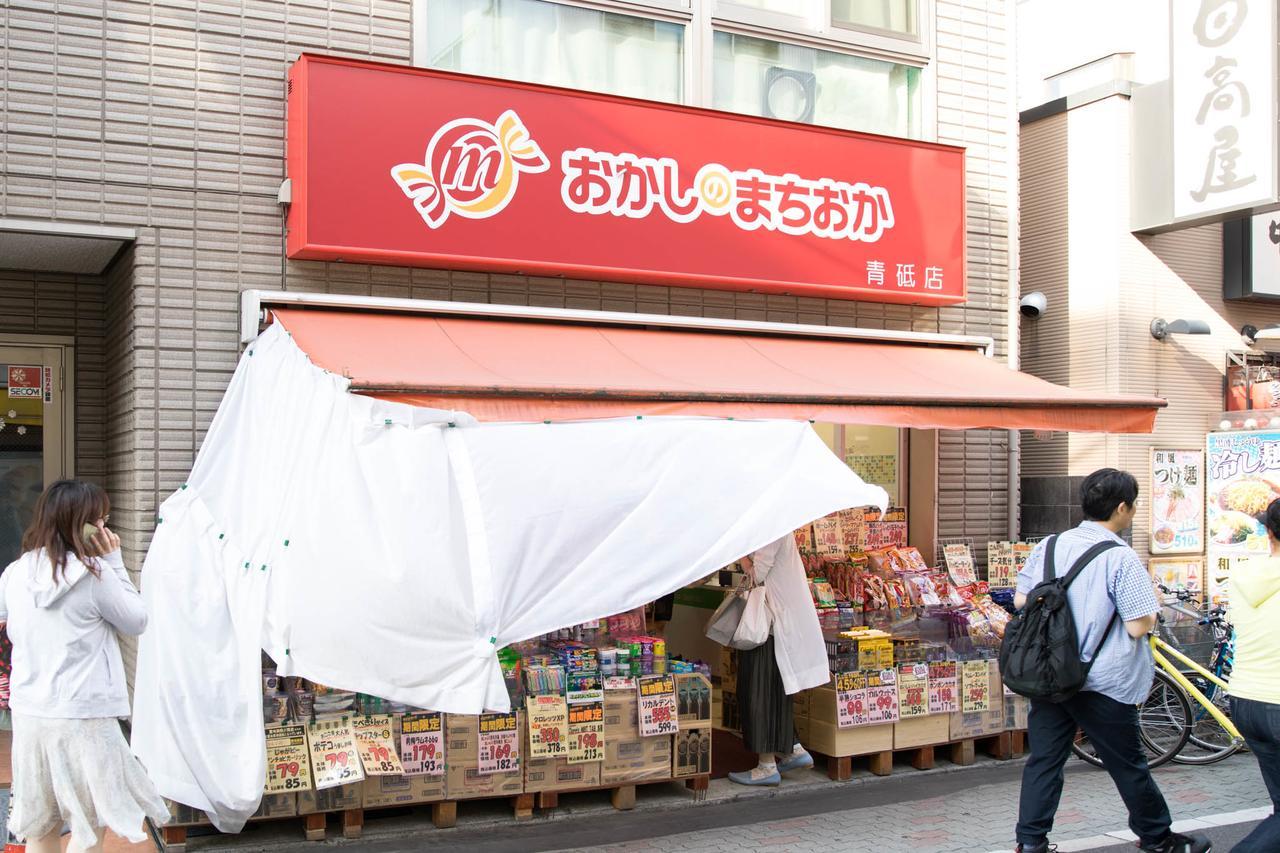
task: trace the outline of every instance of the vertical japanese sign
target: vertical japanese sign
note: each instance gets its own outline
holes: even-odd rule
[[[885,669],[878,672],[872,671],[867,673],[866,703],[867,707],[867,722],[871,724],[897,722],[899,718],[899,710],[896,672],[892,669]]]
[[[678,719],[675,680],[671,675],[641,677],[638,683],[639,717],[640,735],[643,737],[670,734],[678,730]]]
[[[568,712],[564,698],[557,695],[529,696],[527,702],[527,712],[529,731],[530,758],[558,757],[567,754]]]
[[[401,759],[405,775],[442,776],[445,772],[445,740],[443,728],[443,715],[435,712],[405,714],[401,720]]]
[[[1275,199],[1277,140],[1275,109],[1276,8],[1274,0],[1170,0],[1171,40],[1170,44],[1171,116],[1173,146],[1173,217],[1179,219],[1211,212],[1243,209]]]
[[[267,727],[265,733],[267,756],[265,794],[294,793],[311,789],[312,785],[311,765],[305,727],[301,725],[276,725]]]
[[[929,666],[924,663],[906,663],[900,665],[897,672],[898,684],[899,718],[904,719],[929,715]]]
[[[928,692],[929,696],[929,714],[951,713],[959,710],[959,674],[957,661],[936,661],[928,664],[929,672]]]
[[[984,660],[962,661],[961,668],[962,709],[963,713],[984,712],[991,709],[991,686],[989,661]]]
[[[520,766],[520,757],[518,715],[514,712],[507,714],[481,714],[478,718],[478,774],[488,774],[517,771]]]
[[[1014,543],[1008,542],[990,542],[988,546],[988,584],[991,589],[998,589],[1015,588],[1018,570],[1014,553]]]
[[[604,733],[604,707],[602,702],[594,701],[570,705],[568,709],[568,763],[583,763],[601,761],[604,757],[605,742]]]
[[[869,722],[867,705],[867,674],[861,671],[839,672],[835,677],[837,712],[837,724],[840,729],[867,724]]]
[[[361,760],[367,775],[371,776],[388,775],[402,776],[404,772],[393,736],[393,718],[389,715],[359,715],[353,718],[353,727]]]
[[[1204,452],[1197,450],[1152,449],[1151,454],[1150,524],[1150,551],[1151,555],[1198,554],[1203,552],[1205,544],[1204,517]]]
[[[320,790],[361,781],[365,778],[358,751],[350,716],[343,715],[335,718],[318,720],[308,726],[307,733],[311,757],[315,788]]]
[[[1222,555],[1266,554],[1270,551],[1266,532],[1258,517],[1280,494],[1280,431],[1252,431],[1208,434],[1206,468],[1208,549],[1211,557]]]

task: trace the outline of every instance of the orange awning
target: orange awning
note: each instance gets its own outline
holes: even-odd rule
[[[486,421],[566,420],[641,415],[679,415],[783,419],[947,429],[983,428],[1150,433],[1163,399],[1123,398],[1074,391],[1013,370],[973,349],[905,343],[537,321],[273,307],[273,314],[317,365],[351,379],[351,391],[427,407],[462,410]]]

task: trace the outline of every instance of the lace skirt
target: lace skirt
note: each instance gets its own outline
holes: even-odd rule
[[[84,849],[96,843],[96,832],[103,826],[134,843],[146,840],[142,822],[145,816],[162,825],[170,815],[165,803],[130,750],[116,718],[68,719],[41,718],[13,713],[12,778],[10,832],[23,839],[38,839],[69,824],[73,842]]]

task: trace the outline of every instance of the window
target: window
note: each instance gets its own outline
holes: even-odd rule
[[[903,137],[920,136],[919,78],[920,68],[726,32],[714,33],[713,108]]]
[[[834,26],[847,28],[880,30],[914,37],[918,35],[917,11],[918,0],[831,0],[831,21]]]
[[[534,0],[429,0],[426,5],[426,62],[428,67],[678,103],[683,99],[684,28],[682,24]]]

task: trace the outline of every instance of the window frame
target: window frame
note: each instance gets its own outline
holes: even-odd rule
[[[876,30],[832,25],[830,0],[821,0],[823,18],[816,24],[802,16],[773,12],[740,5],[730,0],[538,0],[545,2],[680,24],[684,27],[681,104],[712,109],[715,32],[726,32],[919,68],[919,140],[935,141],[937,137],[937,91],[934,24],[935,0],[915,0],[919,34],[913,37]],[[427,56],[426,5],[439,0],[412,0],[412,42],[411,63],[416,67],[431,67],[421,60]]]

